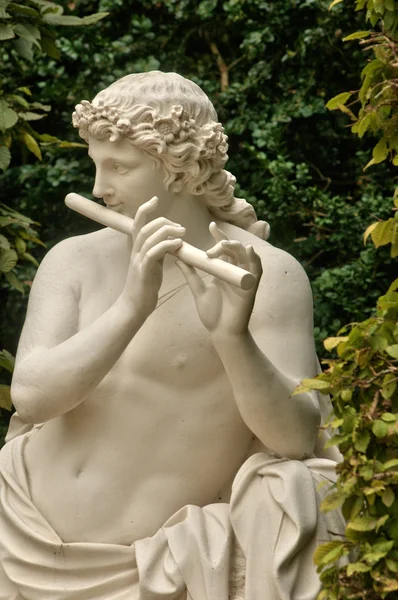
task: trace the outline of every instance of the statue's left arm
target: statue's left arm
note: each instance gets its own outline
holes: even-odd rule
[[[255,253],[251,247],[232,241],[219,241],[209,256],[220,256],[221,252],[230,256],[234,261],[255,274],[257,279],[257,286],[248,292],[218,281],[206,286],[203,281],[191,267],[180,264],[194,295],[200,318],[209,331],[213,344],[219,355],[231,384],[236,402],[242,417],[246,424],[265,446],[282,456],[301,458],[312,453],[316,442],[320,417],[316,393],[291,394],[303,378],[316,376],[317,363],[313,337],[313,318],[312,295],[308,280],[301,266],[288,254],[269,245],[260,245]]]

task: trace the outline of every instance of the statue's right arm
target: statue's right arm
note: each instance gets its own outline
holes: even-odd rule
[[[11,391],[13,402],[22,420],[28,423],[40,423],[67,412],[79,405],[97,386],[114,365],[136,333],[156,306],[158,294],[162,279],[162,262],[166,252],[175,250],[183,242],[180,238],[182,232],[171,222],[161,218],[144,225],[136,235],[124,289],[110,308],[89,325],[79,330],[79,302],[80,284],[86,264],[80,265],[82,260],[81,251],[74,242],[74,238],[64,241],[49,252],[38,270],[31,292],[26,319],[19,345]],[[101,295],[101,281],[98,281],[98,294]]]

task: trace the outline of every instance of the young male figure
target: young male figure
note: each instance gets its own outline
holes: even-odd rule
[[[244,535],[254,515],[241,518],[241,511],[251,512],[256,494],[246,493],[270,455],[302,460],[314,453],[320,416],[317,397],[309,394],[289,396],[301,379],[315,375],[318,366],[313,344],[311,291],[303,270],[294,259],[241,227],[261,228],[248,204],[233,197],[234,178],[222,168],[226,161],[226,140],[209,100],[196,85],[174,74],[151,73],[125,77],[95,98],[78,106],[73,121],[89,144],[89,153],[97,168],[93,193],[112,210],[135,218],[131,238],[109,229],[65,240],[48,253],[36,276],[20,343],[12,389],[13,400],[22,420],[40,426],[8,443],[0,456],[2,483],[0,510],[0,583],[1,600],[30,600],[191,598],[195,600],[227,600],[232,536],[231,521],[246,558],[246,598],[257,599],[267,585],[275,591],[275,583],[260,582],[252,573],[254,564]],[[226,257],[254,273],[257,285],[247,292],[198,272],[173,258],[183,239],[214,257]],[[250,455],[252,462],[242,475],[231,500],[231,483]]]

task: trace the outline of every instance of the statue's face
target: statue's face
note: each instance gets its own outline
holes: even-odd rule
[[[93,196],[103,199],[108,208],[117,212],[133,217],[140,205],[157,195],[159,199],[159,209],[161,214],[165,214],[174,198],[174,194],[167,190],[164,183],[164,175],[162,169],[156,169],[155,164],[149,155],[135,147],[125,139],[120,139],[116,141],[102,140],[89,136],[89,154],[96,166],[96,176],[93,191]]]

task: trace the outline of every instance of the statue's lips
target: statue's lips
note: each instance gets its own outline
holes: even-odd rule
[[[116,208],[122,205],[122,203],[115,203],[113,204],[109,203],[105,203],[108,209],[109,208]]]

